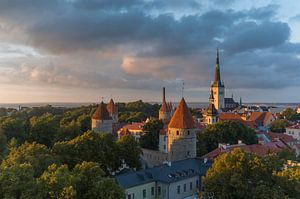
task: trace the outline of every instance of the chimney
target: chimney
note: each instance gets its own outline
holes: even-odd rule
[[[166,101],[165,96],[165,87],[163,87],[163,102],[165,102]]]

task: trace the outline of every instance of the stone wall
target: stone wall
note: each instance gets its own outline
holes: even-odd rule
[[[184,160],[182,159],[192,158],[196,157],[196,129],[183,129],[169,128],[168,133],[168,144],[169,160],[171,161]]]

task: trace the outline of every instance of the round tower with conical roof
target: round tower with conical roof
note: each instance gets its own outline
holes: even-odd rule
[[[174,161],[181,160],[189,158],[193,158],[196,157],[196,131],[197,131],[195,123],[191,113],[183,97],[182,98],[168,126],[168,145],[169,161]]]
[[[108,133],[112,133],[113,131],[113,121],[108,112],[107,107],[102,101],[98,106],[92,117],[92,130],[95,132]]]

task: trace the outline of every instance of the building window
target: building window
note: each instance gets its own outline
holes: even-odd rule
[[[186,192],[186,184],[184,184],[184,189],[183,187],[184,190],[182,191]]]
[[[177,186],[177,194],[180,194],[180,186]]]
[[[190,151],[187,151],[187,156],[190,156]]]
[[[164,136],[164,141],[166,141],[166,136]]]
[[[196,187],[199,187],[199,182],[200,181],[196,180]]]
[[[128,194],[127,199],[131,199],[131,194]]]
[[[194,183],[190,182],[190,190],[194,189],[193,188],[193,184]]]
[[[151,194],[153,197],[154,193],[154,187],[152,187],[151,190]]]
[[[135,199],[135,194],[133,193],[132,195],[132,199]]]
[[[143,198],[146,198],[146,189],[143,189]]]
[[[190,135],[190,131],[188,129],[187,134]]]
[[[176,134],[179,135],[179,131],[177,129]]]
[[[161,188],[162,187],[158,186],[157,191],[158,193],[156,194],[161,195]]]
[[[163,148],[166,149],[166,145],[164,145]]]

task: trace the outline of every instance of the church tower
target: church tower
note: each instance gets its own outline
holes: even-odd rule
[[[191,113],[183,97],[182,98],[168,126],[168,157],[169,161],[174,161],[181,160],[189,158],[193,158],[196,157],[196,127]]]
[[[211,88],[209,89],[213,92],[214,100],[214,105],[216,109],[220,112],[223,111],[220,109],[224,108],[224,104],[225,90],[224,84],[221,82],[220,69],[219,54],[219,50],[217,50],[217,56],[216,61],[215,74],[213,83],[211,84]]]
[[[209,100],[209,106],[206,111],[204,115],[206,125],[207,124],[213,124],[217,122],[218,120],[218,112],[215,107],[214,104],[214,99],[213,92],[211,89],[211,92]]]
[[[165,87],[163,87],[163,94],[162,103],[161,107],[159,111],[159,119],[163,121],[166,124],[170,121],[172,108],[171,109],[171,104],[167,104],[165,94]]]

